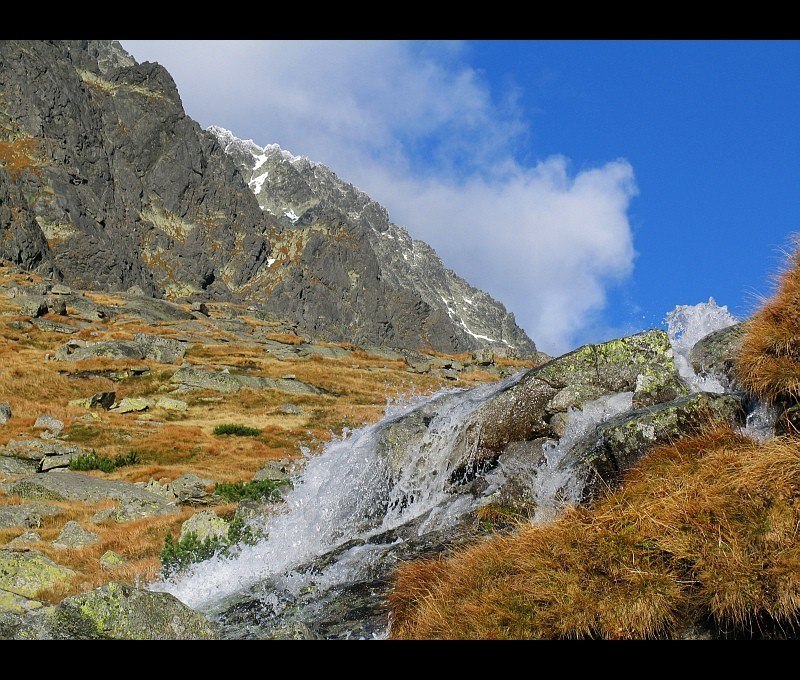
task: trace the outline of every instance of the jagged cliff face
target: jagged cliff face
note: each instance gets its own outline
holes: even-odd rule
[[[266,263],[270,248],[263,235],[275,222],[261,211],[237,169],[212,138],[184,113],[175,84],[167,71],[155,63],[138,64],[116,44],[105,41],[1,41],[0,48],[0,152],[5,163],[0,162],[0,255],[26,266],[56,270],[57,276],[78,287],[117,290],[137,285],[149,293],[173,296],[204,294],[222,297],[238,292]]]
[[[341,337],[404,347],[418,334],[432,347],[458,351],[486,346],[512,348],[526,354],[536,350],[533,343],[501,304],[445,267],[431,246],[410,237],[406,230],[392,223],[385,208],[321,164],[294,155],[273,144],[262,148],[252,142],[239,139],[223,128],[212,126],[210,130],[238,165],[265,212],[274,216],[284,229],[275,239],[269,269],[258,274],[270,292],[270,306],[278,310],[299,309],[305,326],[319,331],[324,327]]]
[[[137,62],[114,41],[0,41],[0,257],[61,279],[75,287],[116,291],[138,286],[147,294],[175,299],[203,298],[247,300],[298,324],[304,332],[319,338],[402,348],[430,348],[448,353],[488,346],[528,354],[536,348],[501,305],[444,267],[433,250],[390,222],[385,209],[326,168],[272,146],[262,149],[218,128],[206,133],[185,112],[171,75],[159,64]]]

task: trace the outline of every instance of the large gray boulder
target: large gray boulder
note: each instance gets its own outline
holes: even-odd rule
[[[61,513],[61,509],[55,506],[41,503],[36,503],[32,504],[24,504],[0,506],[0,529],[16,527],[37,528],[41,526],[42,518],[46,516],[54,516]]]
[[[172,595],[141,590],[118,583],[112,582],[90,592],[64,599],[56,606],[52,619],[52,631],[56,639],[97,640],[107,639],[118,640],[213,640],[218,638],[218,633],[210,622],[201,614],[189,608]]]
[[[13,439],[9,441],[2,453],[7,456],[36,461],[40,461],[47,457],[84,455],[86,452],[78,446],[52,439],[42,439],[26,438],[24,439]]]
[[[74,521],[68,521],[64,526],[57,539],[53,543],[54,547],[65,549],[74,549],[81,548],[96,544],[101,540],[100,536],[93,532],[86,530],[78,523]]]
[[[255,376],[238,375],[224,372],[184,367],[175,372],[170,379],[171,383],[176,383],[185,389],[204,389],[227,393],[235,393],[245,387],[256,390],[264,390],[273,389],[286,392],[300,394],[318,394],[323,391],[313,386],[294,379],[273,379]]]
[[[712,376],[718,377],[726,387],[734,388],[738,386],[734,369],[743,342],[746,326],[744,321],[714,332],[706,336],[696,343],[690,354],[690,362],[695,372],[701,377]]]
[[[48,557],[40,552],[32,550],[23,552],[4,550],[0,550],[0,591],[7,591],[26,598],[35,598],[39,591],[49,589],[68,580],[75,576],[75,572],[54,562]]]

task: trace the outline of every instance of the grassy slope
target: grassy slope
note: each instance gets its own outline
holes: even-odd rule
[[[190,405],[184,413],[152,409],[144,414],[94,410],[99,419],[85,422],[86,409],[68,406],[68,401],[106,390],[116,390],[118,400],[128,396],[169,396],[169,378],[177,367],[148,361],[97,359],[71,363],[43,360],[71,337],[93,341],[131,338],[140,331],[169,337],[178,333],[167,324],[146,325],[135,319],[120,318],[104,324],[99,336],[85,331],[68,336],[35,328],[20,332],[6,324],[19,319],[13,301],[0,296],[0,402],[10,402],[15,417],[0,429],[0,446],[20,435],[36,436],[35,419],[46,412],[67,423],[67,441],[108,456],[138,451],[142,462],[110,473],[92,472],[88,474],[134,482],[155,479],[165,483],[190,472],[222,482],[248,481],[269,460],[300,456],[301,445],[317,452],[334,434],[381,419],[388,398],[411,393],[427,394],[454,383],[435,376],[408,373],[404,361],[392,361],[356,350],[348,359],[311,358],[279,361],[255,344],[244,343],[216,329],[217,344],[196,344],[185,356],[190,365],[228,367],[264,377],[279,378],[289,373],[334,395],[297,395],[272,390],[260,391],[244,389],[234,395],[201,390],[175,395]],[[79,573],[64,590],[42,594],[49,602],[115,580],[131,583],[154,578],[160,567],[158,557],[168,530],[177,536],[182,522],[195,511],[185,507],[180,514],[120,524],[108,521],[95,525],[90,522],[91,515],[112,503],[74,503],[59,503],[65,514],[45,519],[39,530],[43,541],[32,546]],[[71,518],[102,537],[99,544],[78,550],[58,550],[49,544]],[[64,373],[146,364],[152,369],[149,374],[116,382],[103,378],[69,378]],[[258,437],[214,437],[214,427],[229,422],[260,428]],[[110,572],[102,569],[97,560],[107,550],[114,550],[130,561],[128,565]],[[497,378],[484,371],[461,373],[460,388]],[[24,528],[0,529],[0,547],[23,532]],[[29,274],[12,274],[0,267],[0,276],[6,283],[29,278]],[[0,506],[28,502],[0,491]],[[302,406],[304,413],[292,416],[281,411],[286,402]],[[292,345],[302,339],[279,333],[272,338]],[[115,303],[114,296],[87,293],[99,303]],[[233,513],[235,505],[215,508],[219,514]],[[47,316],[53,320],[70,323],[70,317]],[[260,321],[248,317],[248,323],[259,325]]]
[[[394,638],[635,638],[680,636],[697,624],[714,624],[722,634],[758,636],[763,626],[773,634],[795,636],[800,608],[800,442],[795,428],[786,428],[793,434],[760,444],[729,431],[715,431],[649,452],[626,476],[620,487],[589,507],[571,510],[550,526],[521,526],[512,536],[490,539],[445,559],[407,563],[398,570],[391,600]],[[736,371],[743,385],[764,400],[792,406],[800,396],[800,250],[780,277],[777,292],[748,323]]]

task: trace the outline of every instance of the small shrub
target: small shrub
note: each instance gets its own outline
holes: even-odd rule
[[[213,435],[225,435],[244,436],[248,437],[253,436],[257,436],[261,433],[260,429],[238,424],[223,424],[215,427],[213,431]]]
[[[172,575],[184,569],[191,564],[206,560],[216,555],[220,555],[227,558],[234,556],[237,552],[239,544],[254,545],[264,536],[259,532],[247,525],[241,517],[234,517],[230,523],[227,536],[223,538],[217,537],[210,537],[200,541],[195,532],[189,532],[182,538],[176,540],[170,531],[166,534],[165,543],[160,555],[163,577],[168,578]]]
[[[215,484],[215,494],[230,502],[237,502],[243,500],[262,500],[271,501],[279,499],[278,492],[279,487],[286,485],[289,482],[267,479],[248,482],[222,483]]]
[[[137,464],[141,462],[137,451],[132,451],[127,454],[120,454],[113,457],[98,454],[93,450],[92,452],[72,459],[69,465],[69,469],[75,471],[80,471],[99,470],[108,473],[115,471],[119,467],[129,466]]]

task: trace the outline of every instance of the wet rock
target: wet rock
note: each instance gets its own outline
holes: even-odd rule
[[[737,384],[734,370],[736,361],[742,346],[745,330],[744,322],[714,332],[706,336],[696,343],[690,354],[690,362],[695,372],[701,377],[712,376],[719,377],[727,387],[735,388]]]
[[[706,393],[702,392],[683,396],[671,402],[634,410],[612,418],[601,424],[574,445],[562,462],[562,467],[585,466],[589,473],[585,483],[583,498],[589,498],[620,477],[622,472],[632,465],[653,446],[668,443],[699,432],[706,425],[716,423],[744,424],[744,401],[742,395]]]
[[[307,625],[299,621],[295,621],[282,626],[278,626],[270,630],[264,638],[268,640],[320,640],[322,638],[311,630]]]
[[[217,515],[211,510],[204,510],[195,514],[183,523],[180,534],[180,539],[184,539],[188,534],[193,533],[200,541],[204,541],[208,539],[227,539],[230,524],[225,520]]]
[[[52,628],[57,639],[69,639],[164,640],[212,640],[218,638],[216,630],[204,616],[185,605],[172,595],[141,590],[113,582],[87,593],[67,598],[56,606],[52,621]]]
[[[4,425],[11,419],[13,415],[12,410],[10,406],[7,402],[2,402],[0,405],[0,425]]]
[[[64,526],[59,536],[52,544],[56,547],[64,549],[69,548],[73,549],[82,548],[96,543],[101,540],[100,536],[84,529],[76,521],[68,521]]]
[[[34,550],[23,552],[4,550],[0,550],[0,591],[7,591],[28,598],[35,598],[39,591],[51,588],[75,576],[75,572],[54,562],[48,557],[42,553]]]

